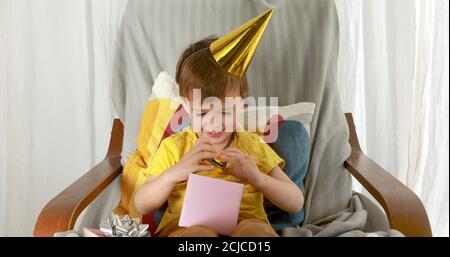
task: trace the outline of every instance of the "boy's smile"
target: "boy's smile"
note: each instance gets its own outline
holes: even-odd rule
[[[194,98],[199,94],[193,94],[190,103],[190,116],[191,124],[198,137],[206,139],[213,145],[219,148],[227,144],[231,136],[236,129],[237,119],[237,114],[239,110],[240,103],[243,101],[238,90],[228,90],[224,99],[222,100],[216,97],[208,97],[202,101]],[[199,101],[196,104],[195,100]]]
[[[211,131],[213,132],[206,132],[209,137],[213,139],[219,138],[223,136],[224,132],[217,132]]]

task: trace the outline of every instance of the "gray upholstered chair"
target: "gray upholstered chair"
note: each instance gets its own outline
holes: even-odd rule
[[[321,0],[309,1],[305,0],[275,1],[252,0],[246,1],[235,0],[223,1],[180,1],[162,0],[158,1],[130,0],[125,13],[117,42],[112,90],[113,104],[120,119],[114,121],[109,149],[105,159],[53,199],[44,207],[37,221],[34,236],[52,236],[54,232],[97,226],[100,218],[107,216],[120,199],[120,182],[122,167],[127,157],[134,149],[142,110],[151,92],[151,87],[157,75],[164,69],[173,75],[179,54],[189,43],[211,34],[223,34],[267,9],[273,7],[274,14],[250,67],[248,74],[251,96],[278,96],[281,105],[304,101],[316,103],[316,109],[311,127],[311,159],[306,180],[305,224],[315,222],[347,208],[354,194],[352,190],[352,176],[358,180],[374,198],[376,202],[357,194],[368,214],[364,230],[368,232],[395,229],[408,236],[432,236],[426,211],[418,197],[409,189],[363,153],[360,147],[351,114],[344,114],[341,108],[336,77],[339,35],[337,14],[333,1]]]

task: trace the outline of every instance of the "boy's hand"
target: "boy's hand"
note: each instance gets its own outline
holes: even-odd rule
[[[199,163],[202,159],[211,158],[215,158],[219,154],[212,146],[209,142],[203,139],[199,139],[189,152],[183,156],[179,162],[170,168],[166,171],[174,181],[174,182],[178,183],[184,181],[188,178],[189,174],[197,172],[203,170],[211,170],[215,167],[211,165],[203,165]]]
[[[232,167],[225,170],[226,173],[230,174],[239,178],[245,181],[254,186],[258,187],[262,183],[263,177],[253,157],[245,154],[239,150],[235,148],[227,148],[220,153],[220,158],[225,161],[232,163]]]

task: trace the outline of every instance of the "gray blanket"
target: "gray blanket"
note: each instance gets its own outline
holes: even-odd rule
[[[151,87],[157,75],[164,70],[174,77],[176,64],[181,53],[190,43],[212,34],[223,35],[269,8],[274,8],[273,16],[257,50],[247,74],[250,86],[250,96],[278,96],[280,106],[300,102],[315,102],[316,109],[311,126],[311,149],[310,164],[305,183],[305,227],[287,233],[291,235],[360,235],[352,230],[360,230],[366,221],[363,216],[363,210],[356,208],[358,199],[353,197],[351,176],[344,168],[343,163],[350,153],[347,124],[341,106],[337,83],[337,62],[339,37],[337,13],[333,1],[323,0],[296,0],[274,1],[252,0],[194,1],[158,0],[154,1],[138,0],[130,0],[125,13],[117,42],[113,76],[112,94],[115,110],[125,125],[123,164],[134,149],[141,116],[145,104],[151,93]],[[324,227],[323,222],[331,224]]]
[[[368,210],[365,209],[359,195],[355,194],[352,199],[349,207],[340,212],[316,221],[312,224],[306,224],[300,227],[283,229],[281,235],[285,237],[334,237],[338,236],[343,237],[403,237],[403,234],[395,230],[387,228],[386,231],[374,231],[368,228]]]

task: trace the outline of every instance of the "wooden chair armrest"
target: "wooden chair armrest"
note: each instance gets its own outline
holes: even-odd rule
[[[122,172],[121,159],[120,155],[122,146],[123,126],[117,118],[114,122],[111,139],[107,155],[103,161],[101,162],[49,202],[46,205],[42,210],[37,220],[34,231],[34,236],[53,236],[55,232],[59,232],[69,230],[73,228],[78,217],[83,210]]]
[[[350,142],[352,149],[351,156],[345,162],[345,166],[350,173],[354,176],[381,205],[384,209],[387,215],[391,228],[398,230],[407,236],[431,236],[432,232],[426,211],[421,201],[414,192],[399,181],[376,163],[366,156],[361,150],[356,133],[355,128],[351,114],[346,114],[350,132]]]

